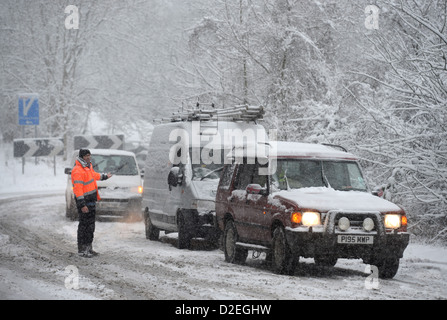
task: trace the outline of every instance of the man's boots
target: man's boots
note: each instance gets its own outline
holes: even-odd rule
[[[84,257],[89,258],[93,257],[93,255],[94,254],[90,253],[91,246],[87,245],[88,246],[84,246],[78,250],[78,254],[80,257]]]
[[[78,254],[79,256],[84,257],[90,258],[94,256],[98,256],[100,254],[92,249],[92,244],[84,246],[79,250]]]
[[[92,249],[92,245],[91,243],[88,247],[88,249],[89,253],[93,256],[97,256],[100,254]]]

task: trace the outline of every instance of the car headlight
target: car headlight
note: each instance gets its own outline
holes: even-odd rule
[[[128,191],[132,193],[136,193],[140,195],[143,193],[143,186],[139,186],[135,187],[127,188]]]
[[[389,229],[396,229],[400,227],[401,227],[401,215],[395,214],[386,214],[384,220],[385,227]]]
[[[313,226],[320,225],[320,214],[317,212],[312,211],[302,212],[302,224],[305,226]]]

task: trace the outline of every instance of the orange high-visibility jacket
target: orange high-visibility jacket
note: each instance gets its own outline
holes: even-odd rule
[[[75,165],[71,172],[71,176],[74,194],[78,208],[82,208],[84,206],[88,203],[95,202],[100,200],[97,187],[96,180],[107,180],[107,174],[101,174],[94,171],[91,163],[87,165],[87,164],[83,159],[77,158],[75,162]]]

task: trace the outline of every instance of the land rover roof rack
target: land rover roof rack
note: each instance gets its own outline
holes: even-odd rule
[[[340,145],[335,144],[323,143],[322,144],[322,145],[330,147],[339,149],[345,152],[348,152],[348,150],[344,147]]]
[[[263,106],[238,105],[227,108],[215,108],[214,103],[204,105],[197,103],[195,108],[186,108],[172,114],[172,116],[160,119],[156,119],[153,121],[162,122],[170,122],[193,121],[208,121],[212,120],[223,121],[245,121],[247,122],[261,120],[263,119],[264,111]]]

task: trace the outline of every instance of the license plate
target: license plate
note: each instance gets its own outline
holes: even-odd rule
[[[103,202],[98,205],[99,210],[100,209],[118,209],[125,206],[122,204],[118,202]]]
[[[373,244],[374,240],[374,236],[356,235],[338,235],[337,240],[338,243],[343,244]]]

